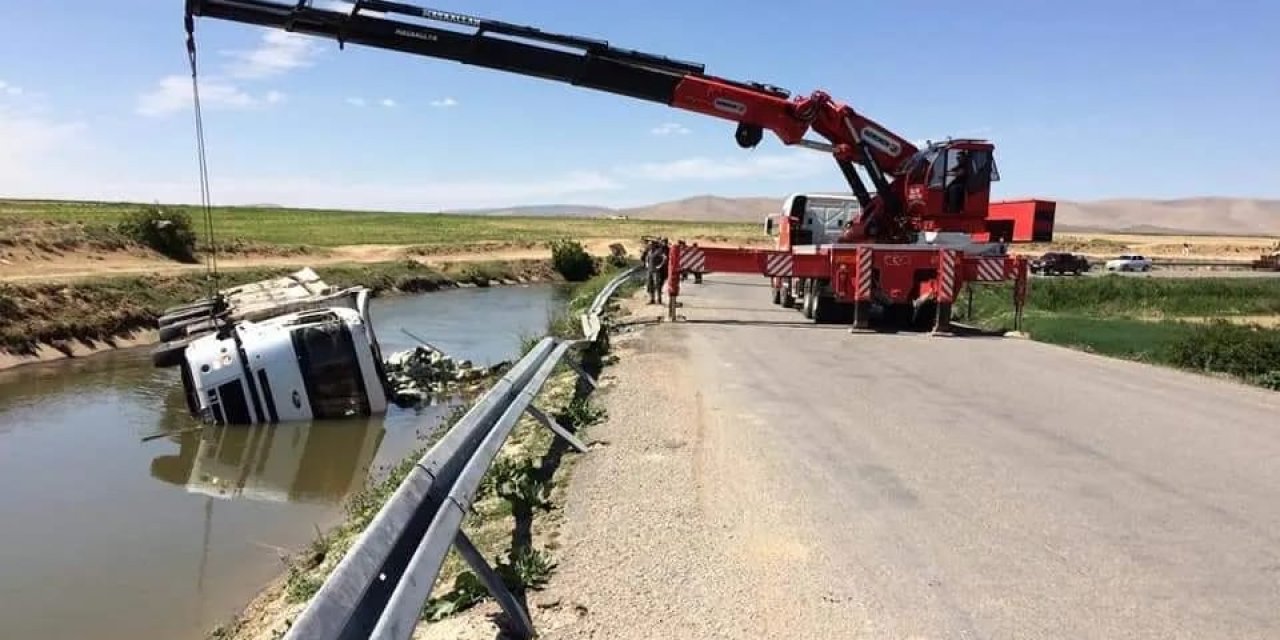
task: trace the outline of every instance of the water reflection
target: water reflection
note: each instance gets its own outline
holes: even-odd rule
[[[142,638],[199,638],[234,613],[281,570],[280,556],[304,545],[343,516],[339,503],[412,453],[457,404],[451,399],[413,411],[396,409],[367,420],[322,421],[258,427],[200,425],[187,414],[176,370],[152,368],[146,349],[0,371],[0,638],[92,638],[107,640]],[[414,346],[398,329],[404,327],[479,365],[517,356],[520,336],[540,333],[556,303],[551,289],[510,287],[375,300],[374,313],[388,352]]]
[[[150,468],[151,476],[171,484],[184,486],[188,492],[223,499],[241,498],[269,502],[300,502],[335,504],[362,485],[386,433],[381,415],[367,420],[323,421],[251,426],[207,426],[197,431],[177,434],[178,452],[152,458]]]

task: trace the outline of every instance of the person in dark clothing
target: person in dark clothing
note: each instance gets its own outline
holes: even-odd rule
[[[967,190],[970,166],[968,153],[963,150],[958,150],[956,156],[956,166],[951,170],[952,178],[946,189],[946,207],[949,212],[958,213],[963,211],[965,196]]]
[[[665,283],[667,271],[668,250],[661,240],[653,240],[644,254],[644,260],[647,273],[647,288],[650,304],[662,304],[662,288]]]

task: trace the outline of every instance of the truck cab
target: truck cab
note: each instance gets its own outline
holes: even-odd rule
[[[193,415],[213,424],[255,424],[302,420],[357,417],[384,413],[388,403],[381,353],[368,314],[368,291],[358,297],[357,309],[336,306],[299,311],[260,321],[243,320],[192,341],[186,348],[184,360],[180,366],[188,408]]]
[[[838,243],[841,235],[849,223],[861,220],[863,211],[857,198],[851,195],[827,194],[791,194],[784,201],[781,213],[767,215],[765,233],[775,238],[775,249],[803,251],[808,247]],[[771,277],[771,284],[774,303],[789,308],[794,307],[797,299],[802,297],[807,285],[802,278],[784,277]]]
[[[776,238],[775,245],[777,249],[790,249],[795,247],[836,243],[847,223],[861,219],[862,211],[857,199],[850,195],[806,194],[793,194],[785,198],[781,213],[771,214],[766,218],[766,234]]]

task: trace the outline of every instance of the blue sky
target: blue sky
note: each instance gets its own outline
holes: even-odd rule
[[[1002,176],[995,196],[1076,199],[1223,195],[1280,198],[1280,3],[1265,0],[1225,2],[1050,1],[910,2],[624,0],[592,1],[441,0],[432,7],[610,40],[613,44],[701,62],[715,75],[772,83],[802,94],[821,88],[911,140],[970,135],[994,140]],[[793,191],[843,189],[838,169],[822,154],[784,147],[772,138],[750,152],[735,147],[731,123],[591,90],[441,61],[359,47],[339,51],[335,42],[202,18],[197,23],[213,199],[217,202],[419,210],[553,203],[629,206],[700,194],[781,196]],[[199,199],[181,0],[64,0],[57,2],[0,1],[0,195],[176,201]]]

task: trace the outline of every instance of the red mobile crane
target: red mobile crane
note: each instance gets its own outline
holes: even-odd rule
[[[855,328],[865,328],[877,310],[885,317],[933,316],[941,329],[949,322],[950,306],[962,282],[1018,279],[1025,292],[1025,261],[1003,254],[1003,242],[982,244],[998,227],[990,216],[990,185],[998,177],[990,141],[963,139],[928,144],[924,150],[822,91],[794,97],[786,90],[765,83],[733,81],[707,74],[701,64],[613,46],[606,41],[547,32],[536,28],[383,0],[361,0],[320,8],[306,0],[287,3],[269,0],[186,0],[188,48],[194,57],[194,16],[228,20],[334,39],[341,45],[354,43],[547,79],[649,101],[738,123],[733,138],[741,148],[755,148],[769,130],[784,144],[824,151],[833,157],[858,204],[859,216],[844,221],[835,243],[814,243],[802,211],[783,212],[775,250],[692,248],[680,255],[679,244],[673,245],[668,282],[673,319],[680,270],[759,273],[773,277],[776,301],[783,282],[800,282],[805,289],[806,315],[821,321],[850,311]],[[826,141],[806,138],[811,130]]]

